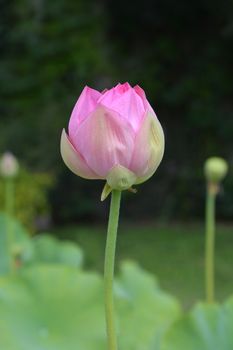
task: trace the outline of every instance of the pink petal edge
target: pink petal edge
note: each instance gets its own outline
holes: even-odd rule
[[[101,177],[100,177],[93,172],[88,166],[85,161],[79,153],[74,147],[70,141],[65,129],[63,129],[61,137],[61,141],[60,145],[61,155],[66,166],[75,174],[83,178],[90,179],[101,179]]]
[[[110,90],[106,93],[99,99],[99,103],[104,106],[114,111],[120,115],[128,121],[131,125],[135,132],[137,132],[139,128],[145,112],[144,102],[142,98],[137,93],[134,89],[130,87],[130,88],[124,90],[124,94],[114,89],[116,88]],[[131,86],[127,83],[128,85]],[[121,89],[122,85],[120,88]]]
[[[99,105],[96,109],[80,126],[76,131],[75,137],[70,139],[75,147],[83,156],[87,164],[92,169],[101,177],[105,178],[111,168],[117,164],[127,167],[131,159],[134,145],[134,132],[127,120],[114,111],[107,108],[105,106]]]
[[[140,129],[135,139],[135,146],[129,169],[135,173],[138,178],[136,183],[138,184],[143,182],[152,176],[158,167],[163,157],[164,149],[164,135],[163,130],[160,123],[155,114],[148,110],[145,116]]]
[[[72,134],[77,127],[77,126],[81,124],[84,119],[89,116],[89,114],[95,109],[98,100],[102,94],[98,91],[87,86],[85,86],[74,107],[72,111],[68,127],[69,135],[73,135]]]

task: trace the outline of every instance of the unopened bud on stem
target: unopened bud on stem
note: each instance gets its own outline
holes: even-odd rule
[[[222,158],[216,157],[212,157],[208,159],[207,159],[204,166],[204,170],[206,178],[209,183],[216,184],[217,184],[224,179],[223,178],[226,176],[228,169],[228,165],[226,161]]]
[[[17,160],[15,156],[11,153],[9,152],[5,152],[1,158],[0,161],[0,173],[3,177],[8,178],[15,177],[18,173],[19,169],[19,165]]]

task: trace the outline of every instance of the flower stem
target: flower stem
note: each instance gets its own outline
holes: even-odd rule
[[[12,178],[7,178],[5,182],[5,202],[6,222],[6,226],[7,242],[9,257],[9,267],[11,272],[13,272],[14,268],[12,252],[12,246],[14,237],[13,236],[13,221],[12,223],[14,208],[14,183]]]
[[[215,235],[215,207],[216,189],[209,184],[207,189],[206,210],[206,233],[205,256],[205,271],[206,277],[205,275],[206,291],[206,299],[208,303],[214,303],[214,287],[215,289],[214,280],[214,257]]]
[[[113,290],[114,270],[115,252],[117,233],[118,224],[120,207],[121,191],[113,190],[112,193],[109,218],[107,237],[105,255],[104,278],[105,300],[105,308],[106,326],[107,334],[108,350],[117,350],[117,339],[115,325],[114,311]]]

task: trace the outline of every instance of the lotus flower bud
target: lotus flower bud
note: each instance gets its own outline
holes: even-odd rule
[[[205,175],[208,181],[212,183],[219,183],[226,175],[228,170],[228,166],[227,162],[223,159],[218,157],[212,157],[208,159],[207,159],[205,163],[204,168]]]
[[[108,186],[112,189],[122,190],[129,189],[132,185],[142,183],[151,177],[158,167],[162,159],[164,152],[164,135],[163,130],[154,112],[147,99],[143,90],[138,86],[132,87],[127,83],[123,84],[119,84],[110,90],[106,90],[102,93],[88,87],[84,88],[73,110],[69,123],[68,134],[63,129],[61,140],[61,154],[64,161],[68,168],[77,175],[87,179],[106,179]]]
[[[15,156],[11,153],[9,152],[5,152],[0,160],[0,174],[4,177],[15,177],[18,173],[19,169],[19,165],[17,160]]]

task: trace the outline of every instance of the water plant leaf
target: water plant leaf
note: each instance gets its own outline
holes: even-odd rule
[[[179,304],[175,298],[162,291],[154,277],[154,276],[143,270],[135,263],[128,261],[121,265],[121,273],[116,286],[116,293],[118,296],[117,302],[119,316],[119,348],[127,350],[155,350],[160,349],[162,337],[167,329],[180,315],[181,309]]]
[[[164,339],[163,343],[162,350],[217,350],[229,350],[233,349],[233,296],[222,305],[216,304],[210,304],[200,303],[195,306],[189,315],[183,317],[171,327]]]
[[[31,240],[30,240],[28,232],[25,229],[18,221],[12,218],[6,217],[8,216],[0,212],[0,275],[9,273],[10,269],[10,253],[15,261],[20,257],[20,262],[25,262],[29,261],[32,257],[33,253],[33,249]],[[9,238],[7,232],[8,220],[11,220],[11,234],[10,245],[9,242]]]
[[[72,242],[66,241],[61,241],[57,239],[51,235],[47,234],[41,234],[36,237],[33,240],[34,255],[33,260],[36,263],[52,263],[63,264],[72,266],[77,267],[81,267],[83,262],[83,253],[81,249],[78,245]]]
[[[0,277],[0,327],[1,331],[0,344],[0,349],[11,350],[106,350],[106,341],[104,315],[103,286],[103,278],[99,274],[87,272],[73,267],[56,264],[47,264],[43,263],[21,269],[15,276]],[[123,350],[159,350],[162,336],[166,329],[178,316],[180,311],[178,303],[171,297],[161,291],[158,285],[150,275],[131,262],[127,262],[122,265],[115,287],[119,348]]]
[[[103,294],[101,278],[96,274],[82,272],[76,269],[65,266],[57,265],[37,265],[20,271],[18,276],[0,280],[0,327],[1,331],[0,344],[0,349],[11,350],[67,350],[71,349],[90,350],[104,350],[104,333],[103,306],[101,302]]]
[[[81,267],[83,262],[83,252],[76,243],[65,241],[61,241],[48,234],[41,234],[31,239],[28,232],[26,230],[17,220],[11,218],[12,232],[10,247],[8,244],[7,223],[8,217],[4,214],[0,214],[0,275],[9,273],[10,269],[10,250],[16,268],[23,265],[31,264],[52,263],[63,264],[77,267]]]

